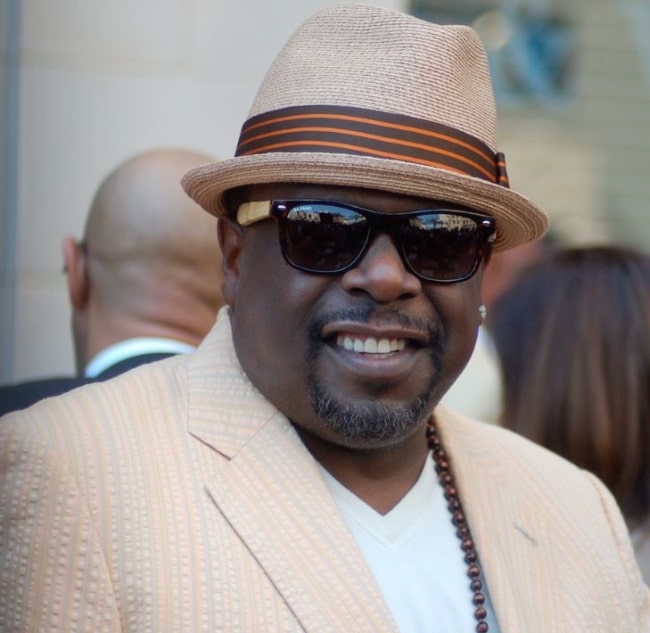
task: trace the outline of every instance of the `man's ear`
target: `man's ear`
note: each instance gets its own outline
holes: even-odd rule
[[[64,263],[64,270],[67,276],[67,283],[69,299],[74,309],[80,311],[86,307],[89,297],[89,282],[86,250],[85,243],[76,241],[73,237],[65,237],[62,244]]]
[[[222,288],[222,294],[225,303],[233,308],[235,307],[236,295],[240,269],[240,259],[244,241],[244,232],[242,227],[229,218],[220,218],[218,222],[218,237],[222,255],[222,269],[223,273]]]

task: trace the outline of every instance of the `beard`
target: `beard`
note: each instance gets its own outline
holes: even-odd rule
[[[341,401],[334,392],[328,389],[318,377],[315,370],[316,360],[324,344],[319,334],[324,324],[329,320],[340,319],[367,321],[373,310],[369,308],[327,315],[311,325],[308,358],[309,373],[308,378],[309,395],[312,409],[321,422],[339,437],[354,443],[389,444],[402,438],[429,417],[435,386],[441,371],[445,345],[445,338],[441,328],[437,327],[399,315],[392,315],[393,319],[408,327],[415,327],[428,332],[429,336],[428,350],[432,365],[431,377],[422,392],[406,403],[393,405],[389,403],[380,401],[382,394],[389,387],[373,382],[367,382],[364,386],[367,393],[371,394],[367,399],[348,402]]]
[[[311,405],[315,413],[324,424],[339,437],[356,442],[391,443],[403,437],[411,429],[415,427],[428,416],[431,391],[422,394],[406,405],[394,406],[371,400],[347,404],[341,402],[314,378],[309,384]]]

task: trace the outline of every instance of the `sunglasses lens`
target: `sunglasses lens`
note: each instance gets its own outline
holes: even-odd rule
[[[486,240],[486,235],[474,218],[454,213],[437,212],[413,216],[401,229],[401,241],[404,258],[414,273],[427,280],[441,282],[459,281],[468,277],[475,271],[479,262],[481,249]]]
[[[354,262],[364,248],[369,231],[368,222],[364,216],[354,210],[327,204],[310,202],[291,207],[279,220],[281,245],[285,256],[290,263],[296,267],[310,272],[333,273],[341,271]]]

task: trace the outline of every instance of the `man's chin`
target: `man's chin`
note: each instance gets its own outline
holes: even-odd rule
[[[427,419],[432,408],[428,397],[419,397],[406,406],[376,401],[367,401],[363,403],[342,403],[316,387],[311,389],[312,408],[328,434],[338,437],[346,445],[366,448],[397,443],[412,433]]]

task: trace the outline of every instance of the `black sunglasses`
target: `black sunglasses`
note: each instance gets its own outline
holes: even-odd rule
[[[470,278],[477,270],[486,248],[495,238],[495,219],[489,216],[450,209],[433,209],[412,211],[401,213],[383,213],[337,202],[310,200],[272,200],[240,204],[237,214],[237,222],[244,227],[271,216],[278,223],[280,244],[283,256],[290,265],[301,271],[320,274],[340,274],[354,267],[364,255],[374,234],[385,233],[391,236],[407,269],[424,281],[442,283],[460,282]]]

